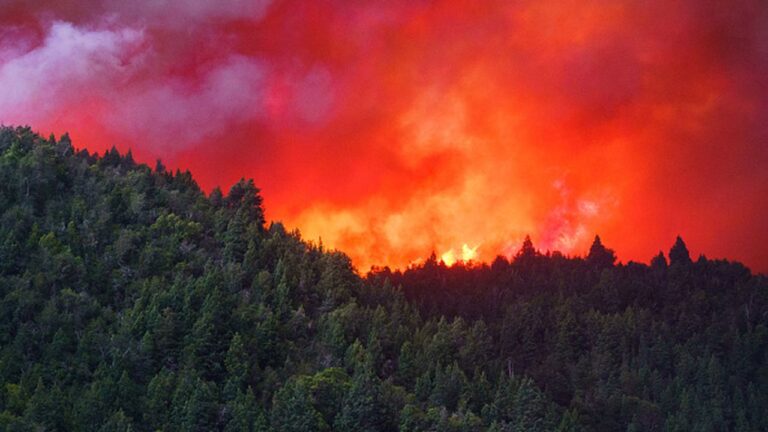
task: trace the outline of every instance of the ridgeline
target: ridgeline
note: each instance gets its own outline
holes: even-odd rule
[[[248,180],[239,181],[227,192],[203,193],[188,172],[169,172],[159,163],[152,169],[113,149],[100,156],[74,149],[68,137],[44,139],[28,128],[0,128],[0,429],[11,431],[303,431],[768,431],[768,281],[737,263],[691,258],[681,239],[649,264],[616,264],[614,254],[597,239],[586,258],[539,253],[528,240],[512,260],[500,258],[489,265],[447,267],[433,258],[404,272],[378,268],[361,278],[345,255],[302,240],[298,232],[265,221],[258,189]]]

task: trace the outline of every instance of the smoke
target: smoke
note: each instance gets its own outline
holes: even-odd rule
[[[7,13],[3,15],[9,23],[21,20],[41,20],[59,19],[74,22],[92,22],[102,20],[109,20],[113,22],[141,22],[150,25],[189,32],[197,25],[206,26],[213,22],[233,20],[260,20],[271,4],[271,0],[227,0],[219,2],[212,2],[204,0],[186,0],[182,2],[167,0],[137,0],[129,2],[118,0],[61,0],[57,1],[45,0],[4,0],[0,5]]]
[[[306,237],[347,251],[362,271],[372,264],[402,266],[436,253],[470,250],[478,259],[489,260],[498,254],[514,254],[527,233],[539,248],[581,254],[596,233],[625,260],[647,260],[681,233],[693,251],[742,260],[762,271],[768,270],[768,231],[763,228],[768,209],[768,5],[761,1],[701,2],[570,0],[468,2],[463,0],[363,2],[319,1],[116,1],[5,1],[0,4],[0,123],[31,124],[45,133],[70,131],[77,144],[99,151],[114,144],[149,162],[160,156],[169,166],[190,168],[204,187],[227,186],[243,176],[254,177],[264,193],[268,216],[299,228]]]
[[[74,104],[85,96],[81,91],[87,87],[94,91],[103,91],[114,82],[130,72],[131,65],[123,63],[122,56],[138,44],[143,37],[140,31],[128,28],[112,30],[93,30],[77,28],[68,23],[54,22],[50,27],[48,33],[40,46],[24,51],[22,47],[16,52],[13,45],[3,47],[5,61],[0,65],[0,86],[3,90],[3,95],[0,99],[0,118],[7,121],[20,114],[25,115],[25,120],[33,123],[42,122],[63,105]]]
[[[228,129],[263,117],[262,69],[256,61],[240,56],[230,56],[206,72],[194,82],[177,78],[159,79],[144,83],[137,88],[111,96],[110,105],[115,108],[104,116],[104,126],[120,135],[151,143],[158,135],[168,137],[162,142],[156,142],[155,147],[165,151],[171,151],[187,144],[199,142],[222,133]]]

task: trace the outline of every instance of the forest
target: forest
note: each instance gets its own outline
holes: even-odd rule
[[[240,180],[227,191],[203,192],[188,172],[170,171],[159,162],[152,168],[113,148],[101,155],[75,149],[68,136],[43,138],[27,127],[0,128],[0,431],[498,431],[768,431],[768,280],[739,263],[691,256],[681,237],[648,263],[617,263],[615,253],[596,238],[586,257],[539,251],[528,238],[512,259],[500,257],[491,263],[445,265],[435,257],[403,271],[377,267],[362,275],[345,254],[302,239],[299,232],[265,220],[260,191],[251,180]]]

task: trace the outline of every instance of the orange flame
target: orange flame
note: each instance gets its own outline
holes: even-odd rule
[[[450,249],[446,252],[441,255],[441,261],[448,266],[452,266],[457,263],[470,263],[477,258],[477,250],[479,246],[475,246],[474,248],[470,248],[466,243],[462,246],[460,254],[454,252],[454,249]]]
[[[491,261],[497,254],[512,255],[528,233],[538,249],[583,254],[596,233],[624,259],[647,260],[678,234],[703,250],[765,267],[768,262],[768,199],[768,151],[768,60],[765,0],[726,2],[676,1],[533,0],[472,2],[464,0],[317,3],[305,0],[212,3],[136,0],[125,6],[120,2],[38,0],[33,2],[13,1],[0,17],[0,86],[0,124],[30,124],[46,133],[70,131],[76,145],[100,152],[114,144],[151,164],[160,157],[168,167],[189,168],[206,190],[252,176],[263,191],[268,218],[300,229],[304,237],[347,252],[361,272],[376,264],[402,268],[435,249],[446,262]]]

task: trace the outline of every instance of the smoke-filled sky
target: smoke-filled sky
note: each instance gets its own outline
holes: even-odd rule
[[[160,157],[167,166],[189,169],[207,191],[219,184],[224,190],[241,177],[253,177],[262,190],[268,218],[300,229],[304,237],[346,251],[362,271],[373,264],[400,267],[427,257],[433,250],[449,260],[465,257],[486,260],[516,252],[527,233],[539,249],[584,254],[596,233],[625,260],[647,261],[681,234],[695,255],[743,260],[755,270],[768,271],[768,3],[762,0],[555,0],[479,1],[187,0],[0,0],[0,124],[28,124],[45,134],[69,131],[76,146],[101,151],[114,145],[149,163]]]

